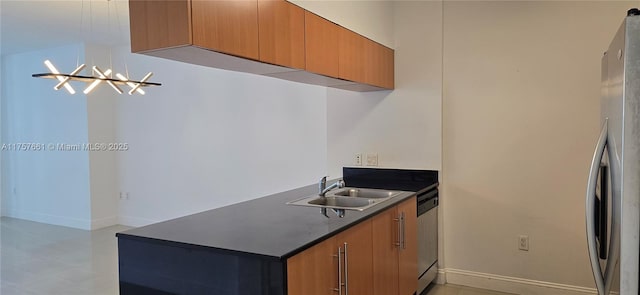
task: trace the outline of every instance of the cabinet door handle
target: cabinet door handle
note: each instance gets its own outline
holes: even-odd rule
[[[392,219],[396,222],[397,222],[397,232],[396,236],[397,240],[394,244],[394,246],[399,247],[397,248],[401,247],[401,239],[402,241],[401,232],[401,220],[400,216],[397,218]]]
[[[401,214],[400,220],[401,218],[401,239],[402,249],[406,249],[406,233],[405,229],[406,225],[405,213],[403,211]]]
[[[343,286],[342,279],[342,252],[341,247],[338,247],[338,252],[337,256],[338,262],[338,287],[333,289],[334,292],[338,292],[339,295],[342,295],[342,284]],[[336,257],[336,255],[333,256]]]
[[[348,295],[348,254],[347,244],[345,241],[344,246],[344,262],[345,260],[344,267],[345,286],[345,295]]]

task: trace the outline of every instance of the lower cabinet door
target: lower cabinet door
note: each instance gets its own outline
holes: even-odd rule
[[[417,289],[418,270],[417,267],[417,206],[415,197],[403,202],[397,206],[399,215],[404,216],[401,226],[403,227],[402,242],[401,240],[402,245],[399,250],[399,295],[410,295],[415,293]]]
[[[364,221],[292,257],[287,260],[287,279],[288,295],[413,295],[417,288],[417,222],[415,197],[397,205],[372,218]]]
[[[343,278],[344,287],[341,294],[346,295],[369,295],[373,293],[372,236],[372,221],[369,219],[337,235],[335,240],[336,246],[341,247],[344,253],[343,257],[344,259],[342,264],[344,277]]]
[[[399,288],[398,271],[398,252],[400,240],[400,222],[395,206],[372,218],[373,228],[374,229],[372,234],[373,238],[373,271],[374,281],[373,283],[374,289],[373,295],[398,295]]]
[[[338,266],[337,247],[335,247],[335,238],[330,238],[292,257],[287,260],[287,279],[288,295],[331,295],[338,294],[337,290],[338,286]]]

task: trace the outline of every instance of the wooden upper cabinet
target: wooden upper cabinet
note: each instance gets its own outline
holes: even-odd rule
[[[193,44],[197,46],[212,50],[237,56],[259,60],[257,0],[226,0],[204,1],[191,1],[193,40]]]
[[[259,53],[259,60],[268,63],[299,69],[305,69],[305,23],[304,9],[299,7],[284,0],[258,0]]]
[[[137,0],[130,0],[129,4],[131,48],[132,52],[140,52],[162,48],[190,45],[192,43],[191,34],[191,1],[187,0],[165,1]]]
[[[305,58],[307,71],[332,77],[339,77],[338,54],[338,47],[339,33],[341,28],[337,25],[308,11],[305,11]]]
[[[371,91],[394,88],[394,51],[284,0],[129,0],[131,51],[199,65],[273,76],[294,81],[358,91]],[[293,71],[289,69],[297,69],[307,71]]]
[[[365,57],[366,55],[366,64],[367,68],[365,75],[364,82],[371,85],[378,86],[383,88],[392,89],[394,88],[394,52],[393,50],[375,42],[367,39],[366,50]]]
[[[399,295],[412,295],[417,289],[417,274],[418,270],[417,263],[418,259],[417,248],[417,206],[415,197],[403,202],[397,206],[398,214],[404,214],[404,243],[405,247],[400,249],[399,256]]]
[[[365,82],[367,56],[366,55],[367,51],[368,39],[350,30],[341,27],[339,31],[339,45],[338,49],[339,59],[339,78],[352,81]]]
[[[383,88],[394,89],[394,51],[361,35],[347,29],[341,28],[340,32],[339,47],[339,78],[363,83]]]

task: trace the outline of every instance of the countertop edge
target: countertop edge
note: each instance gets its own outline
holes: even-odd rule
[[[125,232],[116,233],[117,238],[121,238],[140,241],[152,241],[155,243],[171,246],[189,249],[212,251],[237,255],[255,257],[263,259],[285,261],[289,258],[348,229],[369,219],[406,200],[416,196],[418,192],[406,191],[402,191],[402,194],[385,202],[383,202],[369,209],[371,213],[364,215],[357,219],[347,224],[317,238],[290,251],[286,252],[280,256],[276,255],[269,255],[243,251],[209,246],[187,243],[156,238],[129,234]]]
[[[120,238],[125,239],[137,241],[152,241],[158,244],[162,245],[166,245],[174,247],[180,247],[180,248],[197,250],[214,251],[222,253],[226,253],[235,255],[240,254],[240,256],[244,256],[255,257],[265,260],[281,260],[282,258],[278,256],[268,255],[249,252],[242,251],[208,246],[186,243],[155,238],[142,236],[132,235],[124,233],[116,233],[116,236],[119,240]]]

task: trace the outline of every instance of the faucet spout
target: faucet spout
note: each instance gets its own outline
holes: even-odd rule
[[[327,192],[333,189],[337,188],[341,188],[345,186],[345,182],[342,180],[338,180],[338,181],[331,185],[325,188],[320,190],[319,195],[323,197],[324,197]],[[326,182],[325,185],[326,187]]]
[[[318,186],[319,188],[319,196],[323,198],[325,198],[326,193],[331,190],[333,189],[345,187],[345,183],[343,180],[339,180],[327,187],[326,184],[326,176],[325,176],[320,179]],[[331,212],[332,210],[339,218],[343,218],[345,215],[345,210],[343,209],[339,209],[331,208]],[[327,218],[329,218],[329,215],[327,213],[327,208],[321,208],[321,214]]]
[[[327,176],[325,176],[321,178],[318,185],[319,185],[319,191],[320,193],[326,189],[326,180]]]

